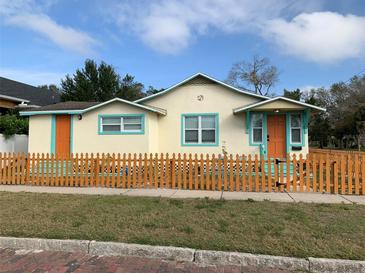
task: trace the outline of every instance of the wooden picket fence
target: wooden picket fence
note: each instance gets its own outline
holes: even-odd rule
[[[309,154],[312,155],[323,155],[324,157],[328,154],[330,159],[335,159],[342,156],[347,157],[349,157],[350,156],[354,161],[355,157],[355,156],[360,157],[365,156],[365,152],[363,151],[352,150],[348,150],[328,149],[324,149],[314,148],[310,148],[309,150]]]
[[[327,155],[317,154],[281,159],[271,159],[267,160],[257,155],[228,155],[166,154],[78,154],[68,156],[49,154],[22,154],[0,153],[0,184],[13,185],[89,187],[132,188],[165,188],[178,189],[271,192],[271,191],[335,193],[365,195],[365,156],[356,158],[342,156],[331,158]]]

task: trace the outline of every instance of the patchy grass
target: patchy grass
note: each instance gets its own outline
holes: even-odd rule
[[[202,199],[182,200],[159,198],[144,198],[117,196],[102,196],[20,193],[9,193],[1,192],[0,197],[0,236],[56,238],[61,239],[88,239],[158,245],[171,245],[203,249],[236,251],[288,256],[304,257],[309,256],[365,260],[365,207],[360,205],[296,204],[269,202],[231,201]]]

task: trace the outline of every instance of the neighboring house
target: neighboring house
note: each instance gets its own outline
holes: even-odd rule
[[[52,104],[60,102],[60,95],[59,93],[36,87],[26,84],[2,77],[0,77],[0,112],[3,113],[7,111],[5,110],[16,108],[28,109]]]
[[[116,98],[103,103],[85,102],[66,102],[43,107],[33,111],[21,112],[21,115],[30,116],[29,143],[29,152],[42,153],[141,153],[216,153],[261,154],[272,157],[285,157],[287,153],[308,153],[308,132],[307,128],[310,110],[323,111],[324,109],[301,102],[281,97],[270,98],[238,89],[201,73],[198,73],[162,92],[131,102]]]

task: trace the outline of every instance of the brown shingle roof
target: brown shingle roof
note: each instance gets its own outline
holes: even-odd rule
[[[99,102],[94,102],[74,101],[66,101],[68,102],[63,102],[45,106],[37,108],[32,109],[32,111],[45,111],[64,110],[81,110],[86,109],[95,105],[99,104]]]

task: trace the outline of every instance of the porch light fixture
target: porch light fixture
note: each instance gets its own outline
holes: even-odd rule
[[[275,109],[274,111],[275,113],[279,113],[281,111],[279,109]]]
[[[82,120],[82,114],[78,114],[78,120]]]

